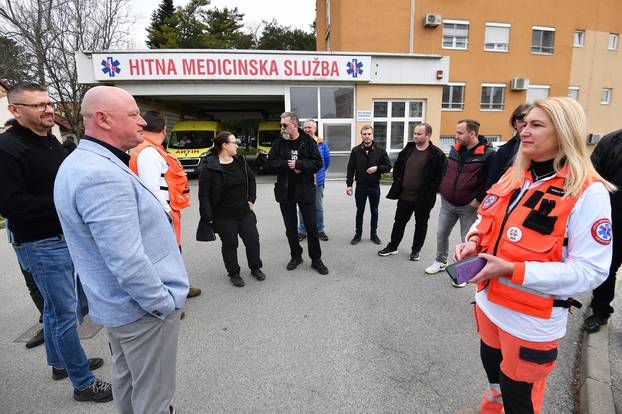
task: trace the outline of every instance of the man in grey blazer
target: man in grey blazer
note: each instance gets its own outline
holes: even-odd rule
[[[157,198],[128,167],[129,157],[125,152],[142,142],[145,123],[132,96],[120,88],[99,86],[89,90],[84,97],[81,108],[86,133],[77,148],[62,164],[55,181],[54,200],[71,255],[89,302],[91,320],[107,328],[113,356],[112,379],[114,397],[119,412],[165,414],[173,411],[171,404],[175,387],[175,371],[180,312],[188,292],[189,282],[170,220]]]

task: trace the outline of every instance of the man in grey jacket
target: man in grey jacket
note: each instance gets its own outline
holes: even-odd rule
[[[54,198],[69,250],[89,301],[91,319],[107,328],[113,356],[112,384],[118,412],[166,414],[172,411],[171,403],[175,387],[175,371],[180,312],[189,289],[188,279],[169,219],[158,199],[128,167],[129,157],[125,152],[142,142],[145,123],[132,96],[124,90],[115,87],[99,86],[89,90],[84,97],[81,110],[84,120],[85,134],[76,150],[62,164],[55,181]]]

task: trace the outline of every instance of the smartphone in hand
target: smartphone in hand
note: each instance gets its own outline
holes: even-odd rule
[[[466,282],[472,278],[486,265],[487,261],[477,256],[473,256],[466,259],[453,263],[445,268],[450,277],[455,283],[460,284]]]

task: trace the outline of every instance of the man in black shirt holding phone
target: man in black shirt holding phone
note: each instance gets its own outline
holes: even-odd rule
[[[316,189],[314,174],[322,168],[322,159],[315,141],[299,128],[299,120],[296,114],[291,112],[286,112],[281,115],[280,125],[282,137],[274,141],[270,150],[266,167],[267,171],[277,174],[277,181],[275,185],[275,199],[279,203],[286,230],[286,234],[290,249],[291,259],[287,265],[287,270],[293,270],[303,262],[302,255],[303,250],[298,240],[298,217],[296,208],[298,204],[307,232],[307,240],[310,257],[312,261],[311,266],[321,274],[329,274],[328,270],[321,260],[321,251],[316,224],[315,193]]]

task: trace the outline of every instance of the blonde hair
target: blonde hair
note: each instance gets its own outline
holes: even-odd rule
[[[587,130],[585,113],[579,103],[573,99],[566,97],[550,97],[533,102],[528,111],[537,108],[544,111],[553,124],[558,144],[559,151],[554,160],[554,168],[557,173],[563,166],[567,166],[568,172],[564,185],[565,197],[578,196],[582,193],[584,182],[601,181],[609,191],[613,191],[617,188],[600,176],[591,163],[588,153],[586,143]],[[504,178],[504,188],[514,188],[522,185],[525,171],[530,167],[531,159],[522,153],[522,143],[514,163],[514,167]]]

